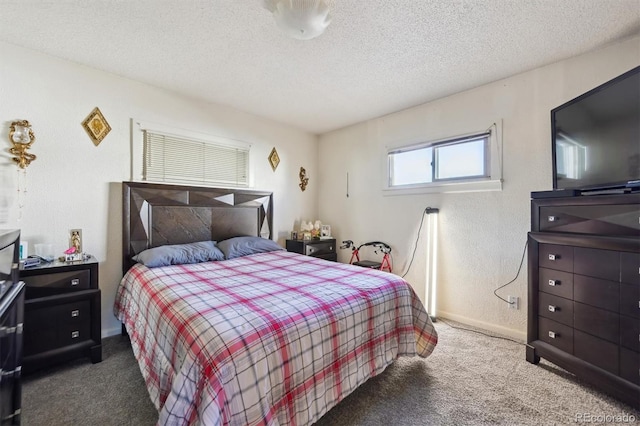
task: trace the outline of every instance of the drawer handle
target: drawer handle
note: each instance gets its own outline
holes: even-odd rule
[[[548,222],[554,222],[558,220],[559,218],[556,216],[548,216]]]
[[[78,338],[80,334],[79,331],[74,331],[71,333],[71,337],[75,339],[76,338]]]
[[[548,281],[548,285],[551,286],[555,286],[560,285],[560,281],[559,280],[555,280],[551,279]]]
[[[71,317],[78,317],[79,315],[79,310],[75,310],[71,311]]]
[[[560,255],[553,254],[549,254],[548,257],[549,260],[552,261],[558,260],[560,259]]]
[[[552,331],[549,331],[548,334],[549,337],[553,339],[555,339],[558,335],[559,337],[559,335]]]
[[[548,310],[551,312],[555,312],[560,310],[559,308],[553,305],[548,305]]]
[[[71,282],[71,286],[77,286],[80,282],[80,280],[78,279],[72,279]]]

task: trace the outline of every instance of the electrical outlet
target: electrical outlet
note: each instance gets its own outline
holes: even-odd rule
[[[509,303],[508,306],[509,309],[513,309],[518,310],[519,308],[519,297],[515,296],[508,296],[507,299]]]

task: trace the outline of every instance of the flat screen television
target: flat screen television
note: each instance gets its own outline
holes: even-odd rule
[[[564,189],[581,191],[623,188],[639,183],[640,177],[640,66],[609,81],[558,107],[551,110],[552,138],[553,182],[554,190]]]

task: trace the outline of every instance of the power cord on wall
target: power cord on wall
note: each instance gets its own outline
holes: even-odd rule
[[[444,320],[440,317],[438,317],[438,322],[443,322],[448,326],[454,329],[471,332],[483,335],[492,338],[504,340],[513,342],[524,346],[524,343],[520,341],[506,337],[494,335],[488,333],[483,331],[462,327],[456,326]]]
[[[507,286],[512,283],[519,277],[525,256],[528,244],[528,241],[525,241],[525,243],[523,251],[521,260],[515,277],[510,281],[505,284],[502,285],[494,290],[494,295],[505,302],[509,304],[514,304],[518,302],[510,302],[497,294],[497,291]]]

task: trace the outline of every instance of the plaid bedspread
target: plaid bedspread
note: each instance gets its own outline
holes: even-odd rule
[[[159,412],[159,424],[244,425],[307,425],[313,423],[366,380],[380,373],[399,356],[429,356],[437,342],[437,335],[424,307],[409,285],[396,275],[345,264],[336,263],[284,251],[276,251],[223,261],[171,266],[150,269],[139,264],[129,270],[118,288],[114,309],[116,317],[124,323],[152,400]]]

